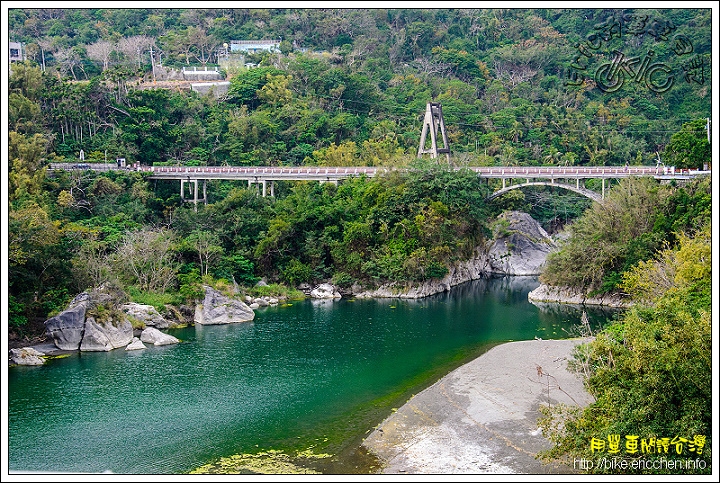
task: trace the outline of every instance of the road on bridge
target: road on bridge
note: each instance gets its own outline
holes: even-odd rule
[[[334,181],[355,176],[364,176],[371,177],[403,168],[375,167],[319,167],[315,166],[285,167],[251,166],[253,167],[226,166],[173,167],[167,166],[141,166],[129,168],[121,168],[113,163],[88,163],[84,164],[56,163],[50,166],[51,170],[67,170],[88,169],[96,171],[127,170],[151,173],[152,179],[204,180],[217,179],[258,181],[303,180]],[[623,178],[635,176],[652,176],[658,179],[688,179],[699,176],[709,175],[711,171],[677,170],[673,167],[655,166],[594,166],[572,167],[529,166],[517,167],[495,167],[467,167],[483,178],[518,179],[562,179]],[[458,166],[454,169],[464,169]]]

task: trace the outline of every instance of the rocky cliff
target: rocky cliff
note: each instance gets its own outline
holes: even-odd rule
[[[352,289],[348,294],[360,298],[388,297],[409,298],[420,298],[450,290],[451,287],[492,274],[519,275],[539,275],[547,256],[556,246],[552,239],[536,220],[526,213],[511,211],[498,216],[498,225],[503,228],[496,230],[495,236],[486,245],[477,247],[472,258],[453,264],[444,278],[425,281],[421,283],[391,283],[382,285],[376,289],[368,290],[358,287]]]
[[[514,211],[501,214],[497,219],[494,239],[490,242],[487,254],[490,273],[510,275],[539,275],[549,253],[556,248],[556,244],[539,223],[526,213]]]

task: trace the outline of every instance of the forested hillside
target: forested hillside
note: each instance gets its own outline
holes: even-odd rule
[[[76,158],[80,149],[94,159],[121,157],[150,164],[157,162],[270,165],[275,164],[385,164],[400,153],[416,154],[426,102],[441,102],[455,161],[477,164],[652,164],[683,123],[710,117],[711,21],[710,9],[398,9],[10,9],[9,39],[26,44],[27,57],[46,74],[24,92],[12,85],[10,129],[49,136],[49,152]],[[152,84],[153,67],[217,66],[226,43],[245,40],[279,39],[281,54],[248,54],[244,60],[259,66],[255,69],[228,67],[223,71],[232,84],[227,101],[219,103],[171,91],[137,90],[137,80]],[[606,71],[618,52],[624,56],[616,76]]]
[[[74,294],[101,283],[116,283],[137,299],[158,305],[194,300],[202,281],[218,280],[250,286],[261,277],[289,285],[330,279],[339,285],[425,280],[445,274],[449,263],[467,256],[490,232],[491,217],[509,208],[527,210],[549,227],[575,219],[590,203],[549,189],[511,193],[492,203],[485,201],[489,186],[467,172],[447,170],[445,158],[415,161],[427,102],[441,102],[453,165],[596,165],[655,164],[658,159],[681,168],[699,168],[710,159],[705,125],[711,107],[711,13],[710,9],[624,10],[578,9],[362,9],[9,9],[9,40],[23,43],[27,61],[12,63],[8,100],[9,146],[9,287],[10,327],[18,336],[63,307]],[[187,165],[385,165],[417,168],[385,178],[342,182],[339,186],[283,182],[272,199],[259,197],[243,183],[211,182],[208,190],[209,204],[195,211],[181,202],[175,183],[149,180],[134,171],[97,174],[82,170],[48,175],[49,162],[78,162],[81,149],[87,164],[124,157],[128,163]],[[152,79],[164,69],[217,67],[230,85],[226,97],[203,96],[194,91],[159,87]],[[593,288],[614,287],[633,261],[648,260],[672,230],[661,226],[645,249],[609,265],[593,281]],[[263,39],[280,39],[279,53],[246,54],[240,64],[228,62],[226,43]],[[698,188],[661,213],[704,197],[706,188]]]

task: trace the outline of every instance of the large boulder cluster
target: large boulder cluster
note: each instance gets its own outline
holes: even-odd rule
[[[45,321],[46,334],[52,342],[43,346],[41,351],[31,347],[11,350],[9,363],[20,365],[42,365],[50,353],[74,351],[108,351],[120,348],[130,351],[146,349],[150,346],[160,346],[180,343],[179,339],[161,330],[179,326],[175,318],[169,319],[158,312],[153,306],[128,302],[124,293],[111,287],[105,286],[79,294],[70,302],[65,310]],[[255,314],[252,308],[277,304],[279,300],[268,297],[253,299],[252,307],[231,295],[225,295],[206,285],[204,299],[194,308],[194,322],[203,325],[217,325],[253,321]],[[167,312],[183,320],[187,318],[188,306]]]

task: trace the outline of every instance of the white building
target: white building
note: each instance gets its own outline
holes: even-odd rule
[[[26,60],[25,52],[22,43],[16,42],[8,42],[9,50],[9,60],[11,63],[14,62],[22,61]]]
[[[230,46],[230,52],[244,52],[249,53],[268,52],[275,53],[280,52],[280,40],[232,40]]]

